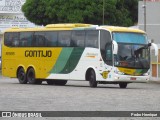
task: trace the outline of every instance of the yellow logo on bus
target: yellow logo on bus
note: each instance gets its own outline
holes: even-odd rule
[[[107,78],[110,71],[103,71],[101,74],[104,79],[106,79]]]

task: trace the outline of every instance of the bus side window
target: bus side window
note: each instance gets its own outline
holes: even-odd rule
[[[71,31],[60,31],[58,34],[58,46],[63,47],[69,47],[70,46],[71,38]]]
[[[12,33],[5,33],[4,36],[4,40],[5,38],[4,43],[4,44],[9,47],[18,47],[19,45],[19,32],[14,32]]]
[[[104,62],[109,65],[113,65],[112,54],[112,47],[111,36],[110,32],[104,30],[100,30],[100,45],[101,55],[103,59]]]
[[[12,33],[5,33],[4,36],[4,44],[7,46],[11,47],[12,45]]]
[[[27,39],[23,38],[21,39],[20,40],[20,46],[22,47],[26,47],[27,45]]]
[[[18,47],[19,45],[20,39],[19,41],[20,35],[19,37],[19,32],[14,32],[16,33],[12,33],[12,42],[11,40],[12,44],[11,46],[14,47]]]
[[[19,38],[18,37],[14,37],[12,43],[13,48],[14,47],[18,47],[19,45]]]
[[[34,33],[34,38],[32,42],[33,46],[38,47],[46,47],[47,45],[47,43],[46,32],[38,32],[38,31]]]
[[[58,35],[56,31],[48,31],[50,32],[46,32],[46,34],[47,38],[46,36],[47,46],[55,47],[56,45],[57,47],[58,37],[57,35]]]
[[[97,30],[87,30],[86,33],[86,37],[85,46],[88,47],[98,48],[98,41],[99,31]]]
[[[106,56],[105,54],[106,57],[106,60],[107,64],[111,65],[112,63],[112,42],[108,43],[107,42],[105,49]]]
[[[20,35],[20,47],[28,47],[32,46],[32,42],[33,32],[21,32]]]
[[[72,37],[71,46],[74,47],[84,47],[85,33],[85,31],[74,30],[76,31],[72,31]]]
[[[45,37],[41,35],[40,35],[38,36],[37,37],[37,46],[41,47],[46,46],[45,40],[46,41]]]

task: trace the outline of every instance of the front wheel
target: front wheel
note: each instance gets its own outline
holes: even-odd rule
[[[23,68],[21,68],[18,70],[17,77],[18,79],[20,84],[27,84],[27,81],[25,72]]]
[[[119,83],[120,88],[126,88],[128,83]]]
[[[90,87],[95,88],[93,87],[97,87],[96,75],[95,74],[94,70],[91,70],[89,76],[89,81]]]

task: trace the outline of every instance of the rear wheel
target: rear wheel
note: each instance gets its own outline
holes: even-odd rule
[[[43,82],[40,80],[36,80],[35,77],[35,72],[33,68],[29,68],[28,72],[27,73],[27,79],[30,85],[31,84],[41,84]]]
[[[122,88],[126,88],[128,83],[119,83],[119,87]]]
[[[18,70],[17,77],[18,79],[20,84],[27,84],[27,81],[25,72],[23,68],[21,68]]]
[[[96,75],[95,74],[94,70],[91,70],[89,76],[89,81],[90,87],[95,88],[93,87],[97,87]]]

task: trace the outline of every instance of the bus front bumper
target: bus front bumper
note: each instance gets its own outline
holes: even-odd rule
[[[149,76],[135,76],[125,75],[121,75],[115,74],[113,78],[113,81],[120,82],[134,82],[137,83],[135,82],[140,83],[142,82],[142,83],[150,81],[149,80]]]

